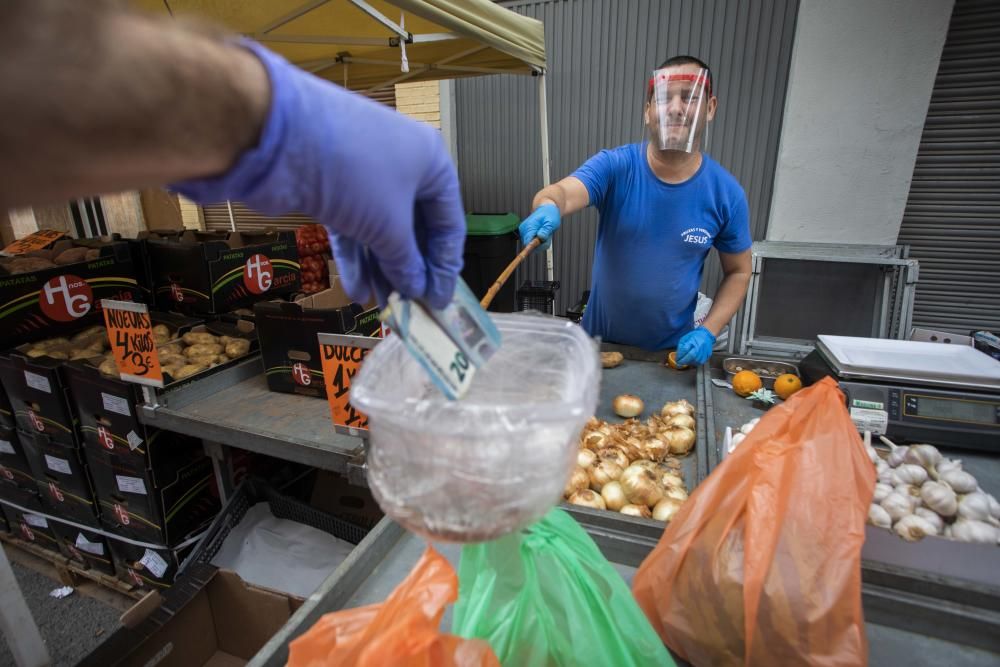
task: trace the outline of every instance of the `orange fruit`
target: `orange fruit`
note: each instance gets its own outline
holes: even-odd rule
[[[670,368],[677,370],[683,370],[689,368],[689,366],[685,365],[678,366],[677,361],[677,351],[670,351],[667,358],[667,363]]]
[[[798,376],[791,374],[783,374],[776,378],[774,385],[774,391],[781,399],[786,400],[793,394],[802,389],[802,382]]]
[[[746,397],[755,391],[762,388],[763,384],[761,378],[754,372],[748,370],[744,370],[737,373],[733,378],[731,382],[735,393],[742,397]]]

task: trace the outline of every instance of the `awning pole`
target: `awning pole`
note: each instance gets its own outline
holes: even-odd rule
[[[537,77],[539,107],[541,148],[542,158],[542,170],[543,188],[551,184],[549,149],[549,141],[546,92],[544,72],[541,72]],[[553,248],[551,244],[546,251],[546,275],[548,281],[554,281]]]

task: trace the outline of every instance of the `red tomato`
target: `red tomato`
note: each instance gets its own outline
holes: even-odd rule
[[[321,253],[323,249],[323,245],[316,241],[312,241],[309,245],[309,249],[312,254],[317,254]]]

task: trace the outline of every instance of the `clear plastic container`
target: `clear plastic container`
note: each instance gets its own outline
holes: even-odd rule
[[[529,314],[494,314],[494,320],[503,337],[501,348],[476,374],[468,393],[459,401],[449,401],[433,384],[396,335],[374,347],[351,386],[351,402],[369,416],[371,438],[367,456],[369,487],[385,513],[411,531],[432,539],[455,542],[479,542],[496,538],[534,522],[560,501],[566,480],[576,460],[579,431],[594,412],[599,392],[600,368],[597,344],[577,325],[561,319]]]

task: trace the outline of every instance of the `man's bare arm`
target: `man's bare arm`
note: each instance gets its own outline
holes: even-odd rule
[[[717,336],[721,330],[732,318],[743,302],[745,297],[751,276],[752,268],[752,251],[748,249],[741,253],[719,253],[724,276],[720,285],[709,313],[703,324],[713,335]]]
[[[535,196],[532,205],[533,209],[546,203],[553,203],[559,208],[561,216],[565,216],[583,209],[589,205],[589,193],[585,185],[577,178],[569,176],[540,190]]]
[[[105,1],[41,0],[4,0],[0,9],[0,208],[61,201],[77,196],[142,187],[219,174],[234,164],[239,153],[256,144],[268,108],[270,91],[266,72],[255,56],[209,31],[131,12]]]

